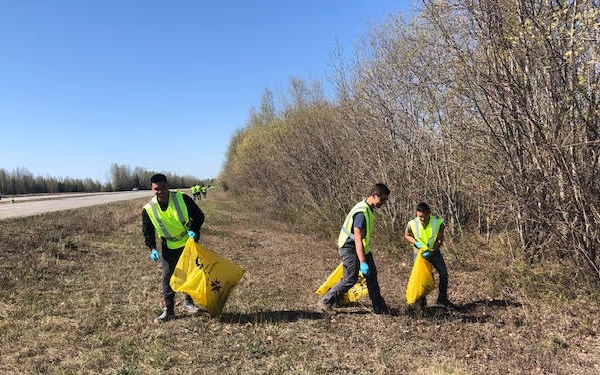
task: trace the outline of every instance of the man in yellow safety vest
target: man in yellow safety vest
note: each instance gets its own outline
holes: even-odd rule
[[[445,227],[443,219],[432,215],[429,205],[424,202],[420,202],[416,208],[416,217],[407,224],[404,235],[406,241],[413,245],[415,249],[413,256],[417,256],[418,250],[425,246],[427,250],[423,252],[422,256],[435,268],[439,276],[439,286],[437,304],[450,307],[454,306],[449,300],[447,296],[448,282],[448,274],[445,262],[440,250],[441,245],[443,244]],[[424,296],[418,302],[424,309],[426,306],[426,301]]]
[[[173,319],[175,315],[174,309],[175,303],[175,293],[170,285],[170,280],[189,236],[198,241],[201,227],[204,221],[204,214],[189,196],[181,192],[170,191],[166,176],[162,174],[156,174],[151,177],[151,187],[156,196],[145,205],[142,214],[142,231],[146,246],[151,250],[150,259],[157,262],[161,257],[156,247],[156,236],[160,237],[161,243],[163,278],[162,282],[163,304],[163,313],[155,319],[154,323],[159,323]],[[186,294],[184,302],[182,306],[183,310],[189,313],[196,313],[200,310],[194,303],[191,297]]]
[[[357,203],[347,215],[338,237],[338,251],[343,264],[343,278],[327,292],[317,303],[318,310],[327,314],[332,313],[332,305],[357,283],[360,271],[365,278],[369,296],[371,300],[373,311],[377,314],[390,314],[389,309],[381,295],[373,255],[370,248],[370,239],[374,222],[373,209],[381,207],[387,200],[390,193],[389,189],[385,184],[377,183],[372,187],[370,195],[362,201]]]

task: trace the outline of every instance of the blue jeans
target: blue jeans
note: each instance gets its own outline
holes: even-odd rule
[[[322,299],[325,304],[330,305],[341,299],[342,296],[355,285],[358,280],[360,262],[354,248],[345,248],[339,248],[338,252],[343,264],[343,276],[341,280],[328,291]],[[372,253],[365,254],[366,262],[369,267],[369,271],[365,278],[369,296],[372,302],[373,309],[377,311],[381,310],[385,310],[387,306],[380,292],[380,288],[377,277],[377,272]]]

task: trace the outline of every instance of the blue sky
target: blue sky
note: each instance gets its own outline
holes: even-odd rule
[[[408,15],[413,1],[375,0],[263,0],[209,1],[175,0],[171,1],[139,0],[1,0],[0,5],[0,168],[10,171],[23,167],[36,176],[86,178],[107,182],[112,163],[203,178],[218,177],[231,136],[245,125],[251,107],[258,107],[264,90],[268,88],[277,95],[286,91],[290,77],[322,82],[326,87],[332,71],[333,53],[336,42],[349,54],[360,37],[366,35],[371,28],[397,12]]]

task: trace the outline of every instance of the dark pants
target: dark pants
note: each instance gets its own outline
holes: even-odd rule
[[[439,276],[438,301],[442,301],[447,300],[447,296],[448,282],[449,277],[446,264],[442,255],[441,251],[433,251],[431,256],[427,259],[432,265],[437,272]]]
[[[174,249],[168,249],[165,243],[163,243],[162,251],[162,264],[163,275],[162,290],[164,301],[164,305],[168,311],[174,311],[175,292],[170,285],[170,280],[173,274],[179,259],[182,253],[184,248]],[[189,295],[185,294],[185,300],[188,302],[193,302],[192,298]]]
[[[328,305],[332,305],[337,301],[349,290],[357,283],[358,279],[360,263],[358,257],[354,248],[340,248],[338,251],[343,264],[343,278],[327,292],[323,298],[323,302]],[[365,257],[370,270],[365,277],[369,296],[372,302],[373,309],[376,311],[385,310],[387,306],[381,294],[377,276],[377,272],[372,253],[368,253]]]

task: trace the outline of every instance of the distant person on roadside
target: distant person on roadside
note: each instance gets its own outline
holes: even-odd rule
[[[381,183],[377,183],[372,188],[369,196],[355,205],[347,215],[339,234],[337,245],[339,254],[343,264],[343,278],[327,292],[317,303],[317,308],[322,312],[328,314],[332,313],[332,308],[335,302],[340,300],[342,296],[356,284],[360,271],[365,277],[369,296],[371,300],[373,312],[377,314],[390,314],[389,309],[380,293],[380,288],[377,277],[377,271],[374,261],[373,255],[370,250],[370,239],[373,228],[374,220],[373,210],[382,206],[388,199],[390,192],[389,188]]]
[[[170,285],[170,280],[188,238],[192,237],[197,242],[200,234],[200,230],[205,218],[203,212],[189,196],[181,192],[170,191],[166,176],[162,174],[155,174],[150,179],[152,191],[156,194],[154,198],[144,206],[142,213],[142,231],[146,246],[151,250],[150,259],[154,261],[161,259],[156,244],[156,236],[160,237],[161,241],[162,264],[163,276],[162,284],[163,302],[163,313],[153,320],[156,324],[173,319],[175,315],[175,294]],[[186,313],[197,313],[199,309],[189,295],[185,294],[185,298],[182,308]]]
[[[437,304],[450,307],[454,306],[447,297],[448,281],[448,274],[446,265],[440,249],[444,240],[444,230],[445,228],[443,219],[437,217],[431,214],[431,210],[427,203],[421,202],[416,207],[416,217],[407,224],[404,235],[405,240],[413,246],[413,258],[417,255],[420,249],[425,245],[429,252],[425,251],[422,256],[435,268],[439,276],[439,283]],[[421,308],[426,308],[426,299],[423,297],[417,301]]]
[[[193,199],[196,200],[200,199],[200,186],[201,185],[197,184],[193,186],[192,187],[192,191]]]
[[[201,192],[203,198],[206,198],[208,187],[204,185],[203,184],[200,188],[200,192]]]

